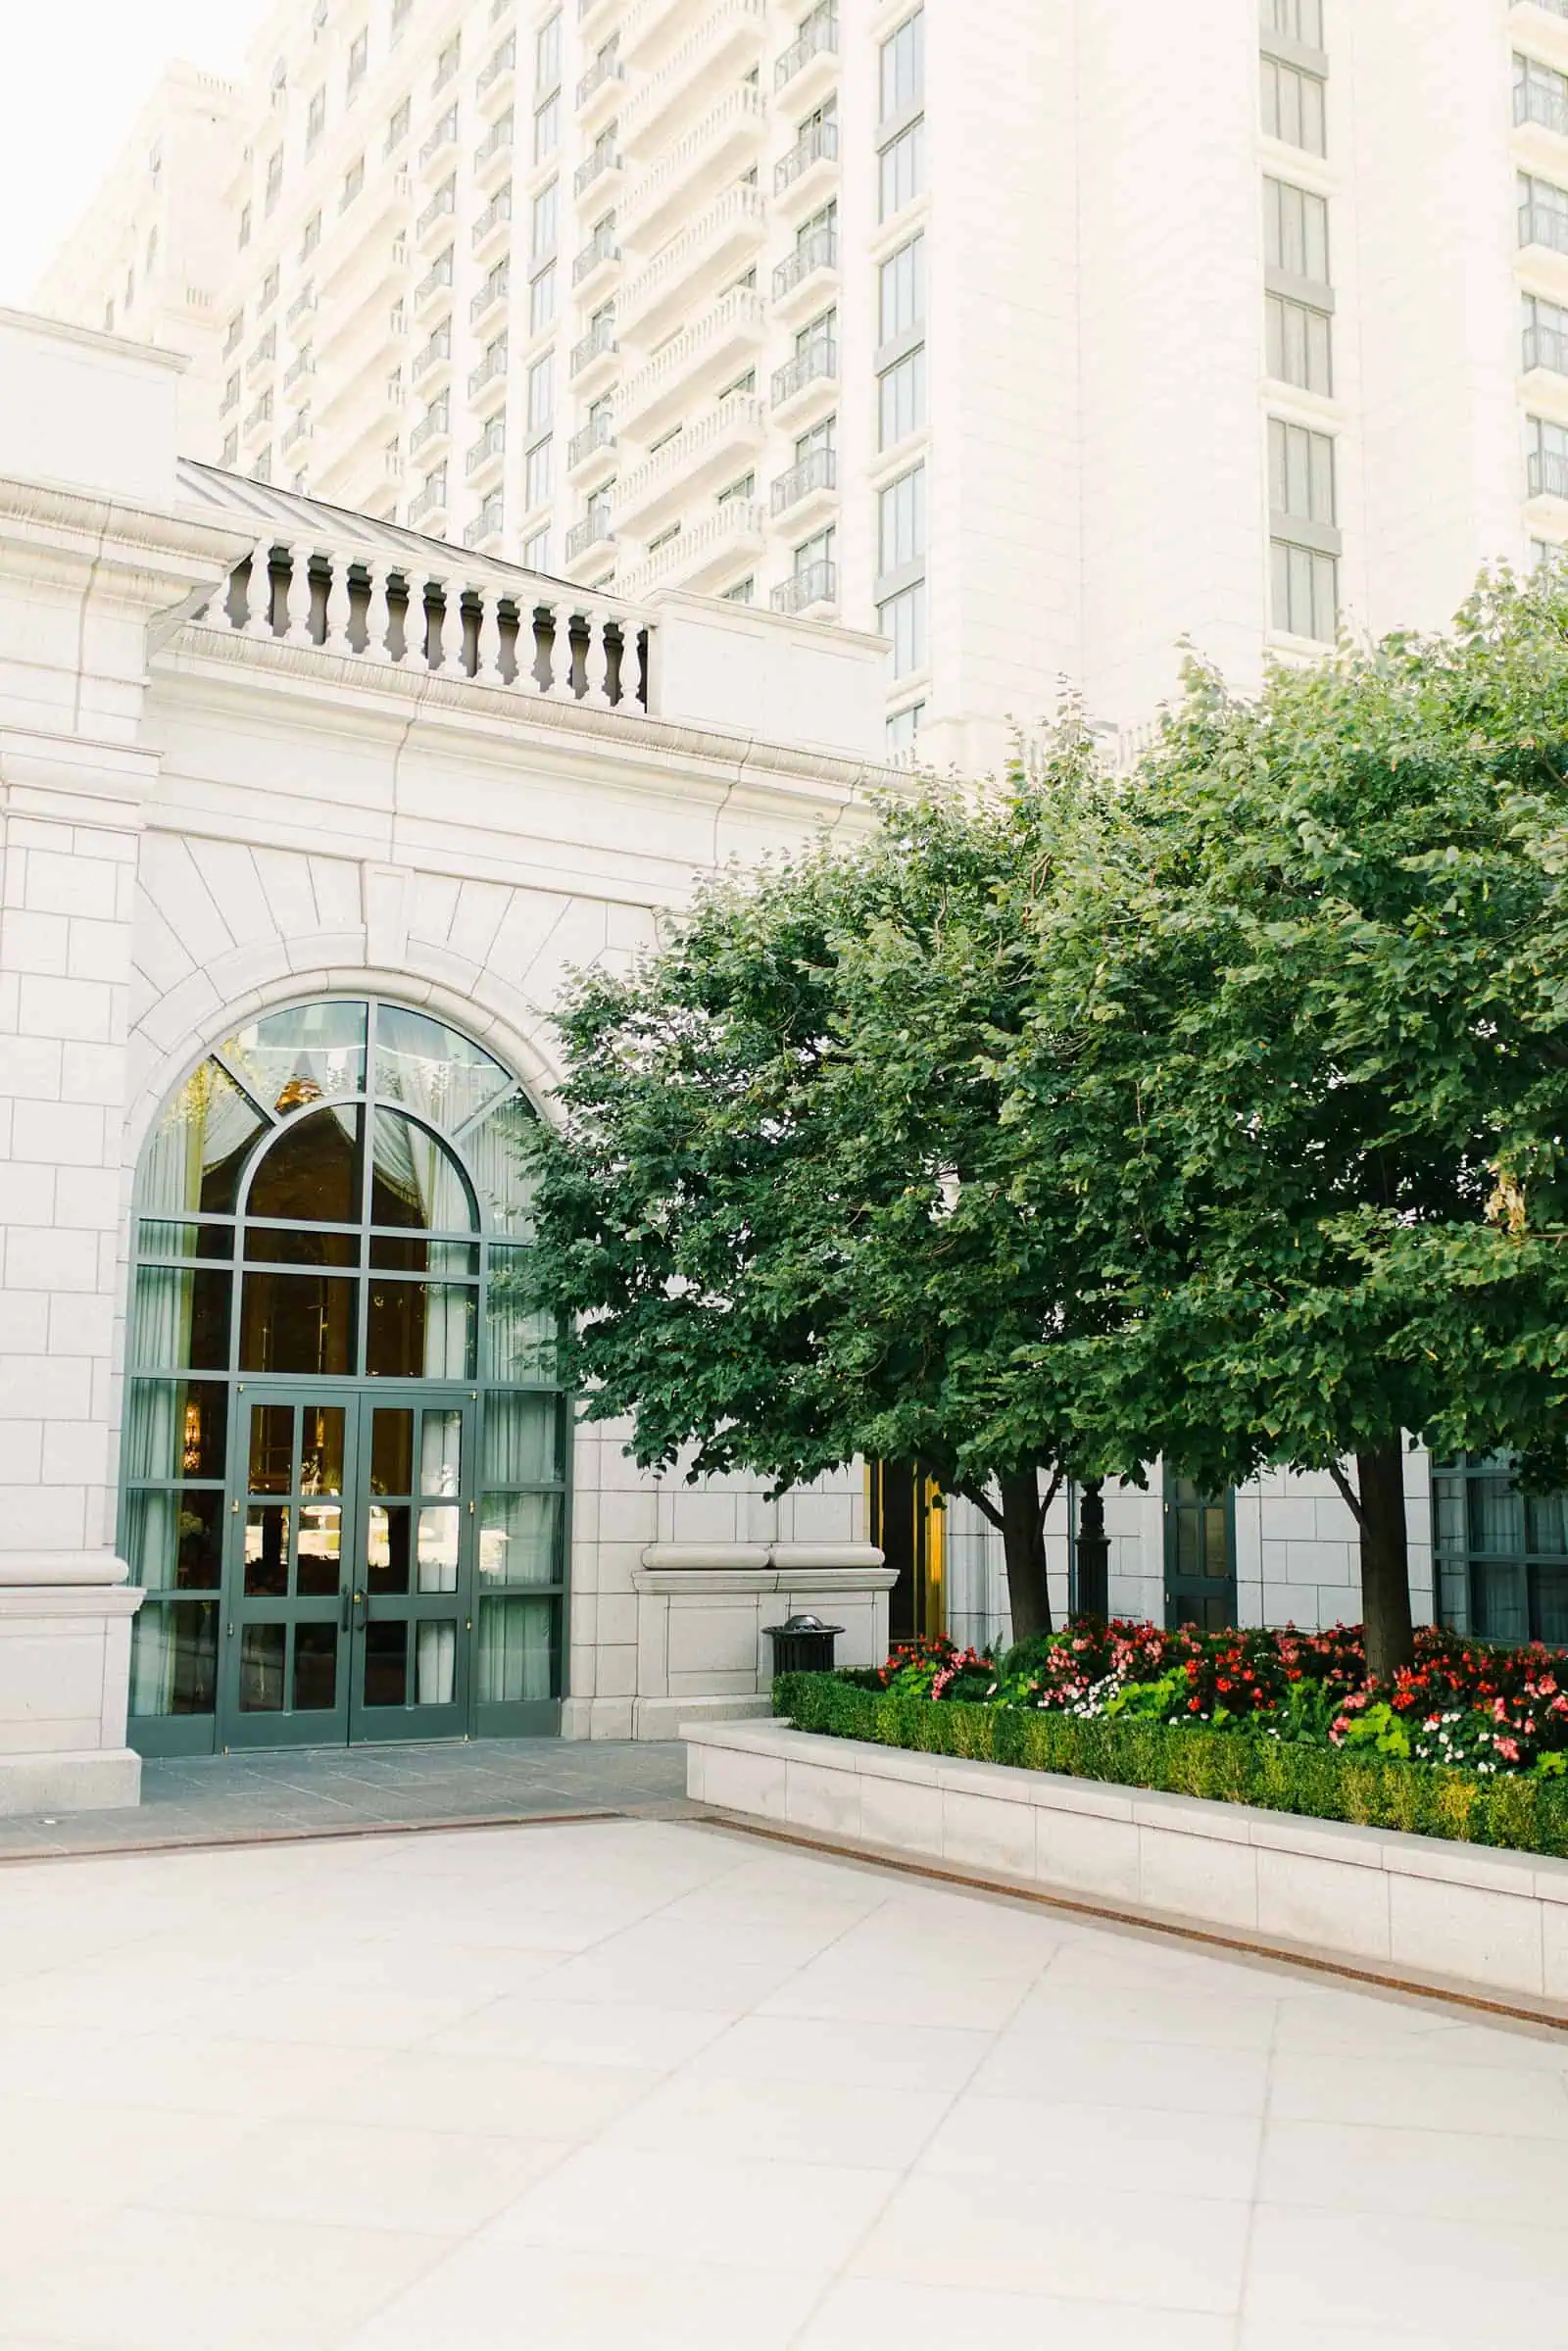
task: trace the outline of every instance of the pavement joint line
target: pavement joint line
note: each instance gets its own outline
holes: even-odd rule
[[[47,1843],[29,1851],[0,1852],[0,1869],[32,1865],[39,1861],[80,1862],[221,1850],[259,1849],[276,1846],[467,1831],[669,1819],[689,1821],[695,1817],[679,1799],[665,1799],[663,1807],[620,1807],[518,1813],[444,1816],[432,1819],[358,1820],[351,1825],[291,1826],[273,1831],[249,1831],[236,1835],[210,1834],[85,1846]]]
[[[1284,1965],[1448,2007],[1454,2007],[1568,2035],[1568,2007],[1538,2006],[1446,1981],[1398,1975],[1298,1946],[1238,1935],[1165,1914],[1097,1903],[1065,1891],[1053,1891],[999,1874],[992,1876],[953,1868],[935,1859],[760,1820],[698,1803],[686,1817],[695,1822],[897,1873],[1081,1916],[1177,1941],[1200,1944],[1273,1965]]]

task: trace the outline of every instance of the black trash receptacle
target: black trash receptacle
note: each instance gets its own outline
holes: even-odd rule
[[[826,1624],[812,1612],[794,1615],[782,1625],[763,1629],[772,1644],[775,1674],[798,1672],[824,1672],[833,1670],[835,1641],[845,1628]]]

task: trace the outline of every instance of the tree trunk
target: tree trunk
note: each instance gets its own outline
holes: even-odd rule
[[[1379,1682],[1390,1680],[1397,1670],[1413,1663],[1414,1649],[1409,1586],[1401,1445],[1397,1442],[1356,1455],[1358,1494],[1361,1508],[1360,1548],[1363,1616],[1369,1676]]]
[[[1000,1478],[1002,1523],[1013,1640],[1014,1643],[1053,1630],[1037,1470]]]
[[[1079,1528],[1076,1548],[1076,1613],[1108,1619],[1108,1580],[1109,1541],[1105,1531],[1102,1480],[1095,1479],[1086,1481],[1081,1491]]]

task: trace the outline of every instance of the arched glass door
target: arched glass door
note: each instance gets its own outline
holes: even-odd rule
[[[534,1114],[512,1075],[473,1042],[426,1014],[382,1001],[327,999],[286,1009],[240,1028],[198,1068],[161,1114],[139,1168],[126,1367],[121,1546],[147,1596],[134,1624],[130,1736],[145,1753],[554,1729],[562,1688],[568,1427],[551,1327],[518,1304],[529,1228],[525,1145]]]

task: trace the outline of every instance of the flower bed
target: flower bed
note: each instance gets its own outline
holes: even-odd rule
[[[1432,1837],[1568,1857],[1568,1706],[1556,1682],[1561,1661],[1547,1649],[1496,1650],[1431,1631],[1420,1636],[1416,1668],[1388,1690],[1367,1687],[1358,1633],[1165,1633],[1143,1624],[1080,1625],[995,1661],[940,1643],[909,1644],[878,1672],[781,1676],[774,1686],[774,1709],[806,1732]]]

